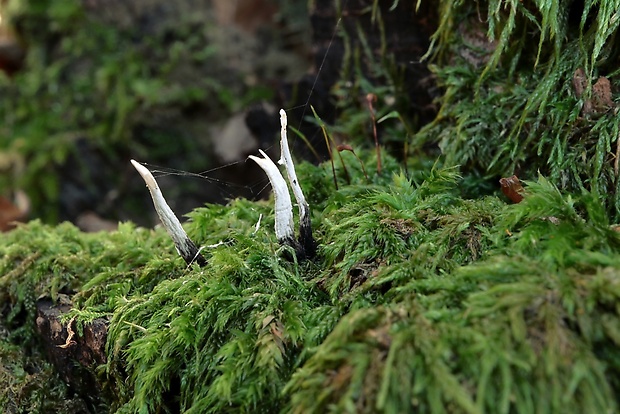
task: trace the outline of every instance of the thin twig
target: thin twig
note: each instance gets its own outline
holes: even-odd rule
[[[616,145],[617,146],[615,155],[614,166],[614,172],[616,177],[616,181],[618,178],[620,167],[620,133],[617,138]]]
[[[70,320],[67,325],[66,330],[67,328],[68,335],[64,344],[56,346],[59,348],[65,349],[72,345],[75,345],[77,342],[73,340],[75,333],[72,328],[71,326],[74,322],[76,318],[75,316],[70,319]]]
[[[366,95],[366,100],[367,104],[370,114],[372,123],[373,133],[376,151],[377,157],[377,173],[380,174],[382,170],[381,153],[380,147],[378,142],[377,125],[373,103],[378,99],[375,94],[370,93]]]
[[[315,118],[319,123],[319,125],[323,133],[325,144],[327,148],[331,164],[334,183],[336,191],[338,190],[338,186],[335,168],[332,149],[329,137],[326,128],[325,124],[316,112],[313,106],[310,106]]]
[[[337,150],[340,152],[347,150],[345,151],[350,151],[355,157],[360,165],[363,173],[367,182],[369,182],[369,177],[363,163],[359,157],[351,146],[347,144],[342,144],[337,147]]]

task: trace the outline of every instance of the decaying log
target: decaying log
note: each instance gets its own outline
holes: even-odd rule
[[[83,329],[83,335],[79,335],[73,321],[63,324],[59,318],[71,309],[70,300],[65,300],[56,306],[49,297],[37,301],[37,307],[36,330],[42,341],[48,360],[52,363],[63,380],[79,395],[90,403],[96,405],[101,393],[102,388],[95,375],[94,370],[96,366],[106,363],[105,347],[107,336],[107,321],[103,319],[96,319],[90,324],[85,325]],[[62,299],[66,295],[59,295]]]

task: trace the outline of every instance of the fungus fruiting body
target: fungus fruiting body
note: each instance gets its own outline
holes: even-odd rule
[[[287,183],[278,167],[263,150],[259,150],[261,157],[252,155],[248,157],[255,162],[267,175],[272,186],[274,195],[275,225],[276,238],[280,244],[289,246],[293,248],[298,259],[312,258],[316,251],[316,243],[312,235],[310,215],[310,209],[299,184],[287,139],[287,117],[284,110],[280,110],[281,122],[281,157],[278,163],[285,166],[288,179],[299,208],[300,220],[300,234],[299,239],[295,239],[292,204]],[[131,159],[133,165],[145,181],[151,195],[155,209],[163,225],[173,240],[178,252],[188,264],[195,262],[202,266],[207,263],[194,242],[188,237],[181,224],[167,203],[156,181],[151,173],[147,168]]]
[[[131,162],[143,179],[151,195],[155,209],[164,227],[172,239],[179,254],[188,264],[196,263],[202,266],[206,265],[207,261],[201,254],[195,243],[190,239],[184,230],[179,220],[167,203],[154,177],[148,169],[134,160],[131,160]]]
[[[285,167],[288,179],[299,208],[300,220],[300,238],[295,241],[292,215],[292,205],[286,182],[277,167],[263,151],[259,150],[263,158],[252,156],[248,157],[256,162],[267,174],[274,192],[276,237],[280,243],[289,245],[294,248],[298,259],[312,258],[316,251],[316,243],[312,235],[309,206],[303,194],[297,178],[287,139],[287,117],[285,112],[282,108],[280,112],[281,126],[281,159],[277,162]]]
[[[250,155],[249,158],[256,162],[267,175],[272,186],[274,195],[275,213],[275,229],[276,237],[280,243],[289,245],[295,248],[294,227],[293,220],[292,203],[285,180],[276,165],[263,150],[258,150],[263,158]]]
[[[310,209],[298,181],[294,165],[288,144],[287,133],[287,118],[285,110],[280,109],[281,131],[281,157],[278,163],[285,166],[288,178],[299,208],[300,220],[300,230],[299,242],[303,249],[306,257],[312,258],[316,251],[316,243],[312,235],[312,230],[310,216]]]

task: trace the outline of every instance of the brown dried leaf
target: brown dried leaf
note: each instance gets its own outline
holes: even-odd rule
[[[517,203],[521,202],[523,198],[523,194],[524,190],[517,176],[513,174],[513,176],[506,178],[501,178],[499,181],[502,191],[512,202]]]
[[[273,315],[267,315],[262,321],[262,328],[264,328],[268,326],[275,318],[275,316]]]
[[[587,80],[585,72],[582,68],[579,68],[574,71],[572,82],[577,98],[581,98],[587,86]]]
[[[14,202],[4,197],[0,196],[0,232],[5,232],[15,227],[15,222],[25,220],[28,214],[29,208],[29,200],[24,192],[17,191],[15,195],[15,200]]]
[[[604,77],[599,77],[592,87],[592,92],[589,98],[583,100],[583,106],[581,112],[581,116],[586,116],[603,113],[615,106],[612,97],[611,84],[608,78]],[[577,98],[582,98],[587,89],[590,82],[585,72],[581,67],[574,71],[572,82]]]
[[[458,55],[474,67],[478,68],[484,66],[489,62],[490,58],[497,47],[498,41],[490,39],[487,33],[487,29],[485,25],[481,23],[478,19],[473,18],[464,21],[459,24],[457,31],[458,35],[463,39],[464,43],[462,47],[457,52]]]
[[[600,77],[597,81],[593,86],[593,100],[597,109],[605,111],[615,105],[612,99],[611,84],[608,78],[604,77]]]
[[[278,339],[278,340],[283,341],[284,329],[283,325],[278,321],[270,324],[270,331],[272,335]]]

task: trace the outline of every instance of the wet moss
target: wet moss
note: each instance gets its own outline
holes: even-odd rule
[[[316,261],[297,263],[286,260],[273,234],[272,206],[267,202],[233,201],[227,206],[206,206],[193,212],[187,230],[203,247],[209,266],[187,268],[162,230],[150,231],[125,224],[116,233],[82,234],[69,224],[51,228],[36,222],[19,227],[3,240],[1,293],[8,299],[3,314],[11,336],[33,351],[39,346],[32,327],[32,304],[38,296],[69,292],[75,308],[68,314],[84,324],[99,316],[108,319],[107,362],[98,370],[112,412],[162,411],[217,412],[284,412],[365,411],[403,412],[414,407],[425,412],[458,411],[580,412],[614,410],[617,404],[617,307],[620,236],[610,225],[600,200],[587,192],[567,196],[543,178],[527,184],[527,195],[520,204],[510,205],[495,196],[470,201],[460,198],[458,169],[431,169],[418,185],[396,170],[380,179],[387,185],[352,185],[332,190],[314,216],[319,248]],[[330,166],[305,166],[299,170],[317,176],[307,182],[329,181]]]
[[[489,1],[482,30],[472,21],[478,11],[470,3],[441,1],[442,22],[435,40],[436,74],[445,91],[438,119],[409,141],[417,158],[404,164],[383,153],[383,171],[378,173],[375,152],[356,148],[369,178],[349,151],[335,165],[335,187],[331,164],[299,166],[300,182],[310,202],[318,250],[314,261],[289,261],[273,235],[273,206],[267,201],[232,200],[227,206],[207,205],[192,212],[185,226],[210,263],[204,268],[186,266],[161,228],[152,231],[125,224],[114,233],[82,234],[69,224],[53,227],[34,222],[19,227],[0,241],[0,302],[8,340],[19,344],[26,354],[36,353],[41,343],[34,333],[34,303],[39,296],[71,295],[74,308],[67,316],[84,325],[98,316],[108,319],[107,362],[97,369],[111,412],[431,412],[542,412],[615,412],[618,408],[620,357],[620,252],[612,146],[618,136],[611,109],[597,113],[581,113],[594,91],[572,96],[570,81],[581,65],[589,75],[608,70],[615,57],[612,10],[600,2],[553,2]],[[515,205],[488,188],[487,177],[511,175],[515,171],[527,180],[523,200]],[[462,44],[482,34],[496,36],[491,49]],[[423,151],[432,143],[439,143],[444,153],[437,162]],[[533,35],[541,48],[527,50]],[[15,404],[11,393],[1,403]],[[560,53],[567,46],[576,53]]]
[[[618,83],[617,73],[618,43],[614,35],[618,22],[614,15],[616,8],[608,2],[588,1],[584,2],[493,0],[480,4],[446,0],[441,2],[441,24],[434,37],[432,69],[439,85],[444,91],[438,116],[414,138],[418,146],[433,143],[440,147],[447,165],[460,165],[463,174],[478,178],[478,183],[516,174],[522,178],[535,179],[539,171],[562,189],[578,192],[585,188],[602,197],[607,213],[617,220],[620,209],[618,186],[618,145],[617,100],[614,96]]]

